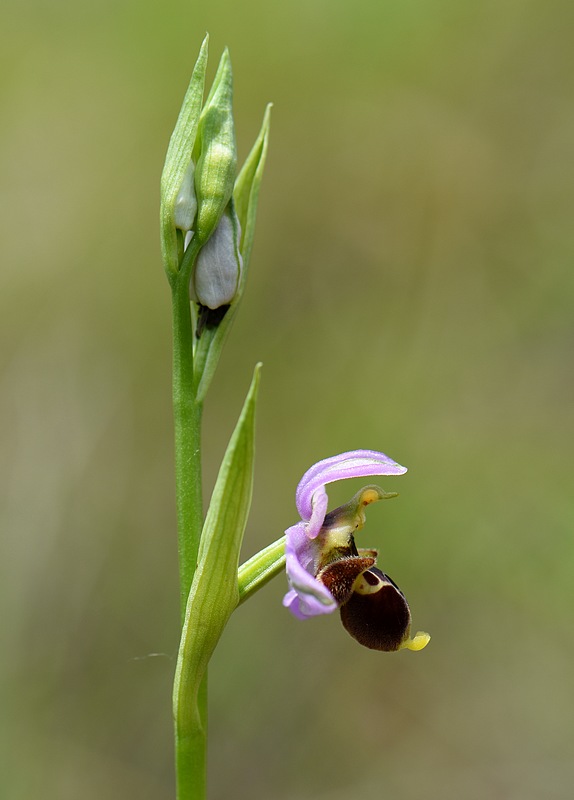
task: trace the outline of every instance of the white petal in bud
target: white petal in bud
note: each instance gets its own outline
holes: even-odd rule
[[[213,310],[231,302],[236,296],[242,269],[242,261],[238,246],[240,234],[238,221],[234,211],[228,207],[222,217],[216,229],[204,247],[200,250],[192,279],[191,294],[200,304]]]
[[[191,160],[184,176],[182,184],[176,199],[174,213],[175,227],[185,232],[192,229],[197,211],[197,202],[194,184],[195,163]]]
[[[194,235],[194,230],[190,230],[185,233],[184,244],[184,252],[188,247],[192,240]]]

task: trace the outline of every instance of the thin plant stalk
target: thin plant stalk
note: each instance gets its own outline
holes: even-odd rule
[[[267,554],[267,559],[252,559],[237,581],[239,554],[252,498],[255,412],[260,368],[256,370],[241,414],[222,463],[205,520],[202,505],[201,422],[203,401],[243,290],[253,235],[258,194],[266,152],[269,123],[269,106],[259,135],[238,177],[237,158],[232,108],[233,82],[229,53],[224,50],[208,98],[203,102],[208,41],[205,37],[168,148],[161,181],[161,236],[163,261],[172,292],[173,332],[173,398],[175,441],[176,491],[181,617],[182,626],[173,697],[175,735],[177,800],[204,800],[206,789],[207,707],[206,666],[229,617],[240,601],[240,588],[244,600],[274,575],[274,563],[283,558],[280,548]],[[199,325],[190,303],[190,278],[193,273],[194,298],[202,309],[222,310],[220,319],[211,318],[211,324]],[[196,327],[203,335],[196,339]]]
[[[196,401],[193,366],[193,331],[188,286],[181,286],[182,281],[176,280],[172,293],[173,313],[173,398],[175,441],[176,496],[180,585],[181,617],[183,622],[187,600],[196,565],[203,520],[201,465],[201,430],[202,404]]]
[[[196,400],[196,387],[194,382],[193,345],[194,334],[189,297],[189,275],[198,249],[191,243],[180,271],[171,281],[173,333],[173,402],[175,446],[176,497],[180,586],[181,616],[183,625],[187,601],[196,566],[203,521],[201,466],[201,432],[202,404]],[[206,795],[207,723],[207,674],[205,674],[199,691],[196,708],[185,702],[186,694],[185,688],[174,701],[177,800],[202,800]]]

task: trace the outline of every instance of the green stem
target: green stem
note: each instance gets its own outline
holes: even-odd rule
[[[176,494],[181,616],[183,624],[188,596],[197,564],[197,558],[203,522],[201,467],[201,428],[202,404],[197,402],[193,360],[194,335],[189,296],[189,277],[198,249],[193,241],[187,249],[178,274],[171,279],[173,332],[173,398],[175,441]],[[204,675],[196,703],[190,704],[186,685],[182,685],[174,700],[177,800],[203,800],[206,795],[207,719],[207,675]]]
[[[176,800],[203,800],[206,796],[207,719],[207,673],[201,683],[197,700],[197,707],[188,702],[186,712],[183,711],[185,698],[176,699],[174,707],[182,711],[176,718],[175,743],[176,751]]]
[[[183,621],[188,596],[196,566],[203,519],[201,476],[201,427],[202,405],[196,403],[193,370],[193,332],[188,288],[177,282],[173,290],[173,396],[175,436],[176,493],[181,611]]]
[[[239,604],[243,602],[267,583],[285,567],[285,536],[283,536],[253,556],[238,569]]]

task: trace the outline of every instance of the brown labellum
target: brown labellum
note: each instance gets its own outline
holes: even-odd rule
[[[347,602],[353,593],[353,585],[358,577],[364,572],[375,564],[375,559],[371,557],[349,556],[335,561],[328,565],[317,574],[317,579],[321,581],[331,593],[339,605]]]
[[[362,575],[359,584],[352,593],[349,599],[340,609],[342,623],[349,634],[367,648],[384,651],[397,651],[409,635],[411,619],[409,607],[403,594],[390,578],[374,566]]]

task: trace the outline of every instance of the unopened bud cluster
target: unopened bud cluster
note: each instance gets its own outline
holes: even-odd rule
[[[166,209],[167,226],[173,233],[172,242],[179,242],[175,272],[179,271],[186,250],[192,240],[198,253],[190,274],[190,296],[200,305],[213,310],[229,304],[237,297],[242,269],[242,260],[239,249],[240,227],[232,198],[237,172],[237,158],[232,108],[233,82],[230,58],[226,49],[223,54],[207,100],[203,104],[203,94],[207,56],[207,41],[205,41],[173,136],[164,171],[163,202]]]
[[[232,105],[233,86],[231,66],[228,54],[226,50],[223,55],[209,96],[201,112],[191,160],[188,166],[176,200],[175,211],[175,224],[186,236],[186,245],[195,235],[201,248],[190,280],[190,296],[201,305],[213,310],[232,302],[237,292],[242,265],[239,249],[239,224],[233,208],[232,196],[237,170],[237,160]]]

